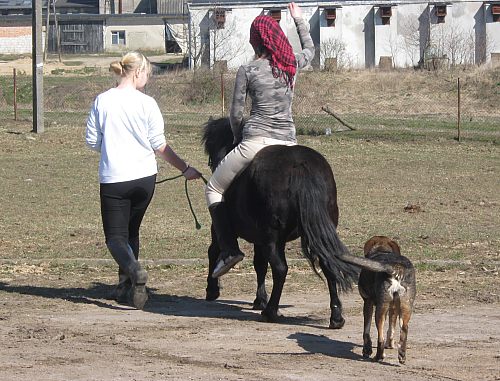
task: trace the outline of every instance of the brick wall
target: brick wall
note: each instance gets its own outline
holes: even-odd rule
[[[32,27],[30,26],[7,26],[5,27],[0,27],[0,38],[9,37],[21,37],[28,36],[31,38]]]
[[[2,26],[0,29],[0,54],[24,54],[32,52],[32,26]],[[42,36],[42,43],[44,43],[44,36]]]

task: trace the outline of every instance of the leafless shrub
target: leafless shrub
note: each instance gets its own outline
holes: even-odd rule
[[[345,43],[341,39],[337,38],[329,38],[322,41],[320,47],[320,58],[323,65],[328,58],[336,58],[337,69],[346,69],[352,67],[352,60],[348,54]]]

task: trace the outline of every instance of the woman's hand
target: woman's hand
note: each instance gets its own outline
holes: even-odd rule
[[[197,179],[201,177],[201,174],[196,168],[189,166],[188,167],[183,173],[183,176],[188,180],[192,180]]]
[[[288,4],[288,8],[291,16],[295,19],[296,18],[302,18],[302,11],[298,5],[296,3],[292,2]]]

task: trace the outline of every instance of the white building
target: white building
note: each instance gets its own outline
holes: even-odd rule
[[[359,68],[379,66],[385,63],[395,67],[406,67],[428,64],[436,65],[489,63],[492,59],[497,60],[500,54],[500,1],[457,0],[444,2],[434,2],[414,0],[376,1],[370,0],[322,1],[295,0],[303,10],[305,19],[309,22],[310,30],[317,52],[314,65],[323,67],[326,62],[335,62],[337,66]],[[248,41],[251,22],[257,15],[268,14],[277,19],[295,49],[299,50],[299,43],[292,18],[288,15],[287,2],[282,1],[188,0],[191,64],[212,66],[220,60],[230,68],[235,68],[252,58],[253,51]]]

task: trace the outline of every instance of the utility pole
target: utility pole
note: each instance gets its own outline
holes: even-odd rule
[[[42,39],[42,0],[32,0],[32,78],[33,108],[33,132],[37,133],[41,133],[44,131],[43,110],[43,62]]]

